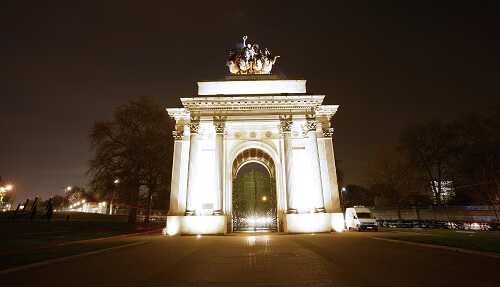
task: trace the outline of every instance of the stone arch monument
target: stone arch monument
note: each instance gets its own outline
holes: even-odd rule
[[[174,143],[170,206],[165,230],[165,234],[224,234],[233,231],[232,224],[233,208],[232,204],[233,178],[243,161],[258,161],[267,168],[275,181],[277,217],[280,231],[297,233],[306,232],[326,232],[343,229],[343,219],[339,196],[332,138],[331,119],[338,109],[338,105],[322,105],[324,95],[306,93],[306,80],[289,80],[265,73],[272,68],[260,69],[260,62],[274,64],[278,57],[272,57],[266,48],[263,53],[256,45],[247,44],[240,50],[231,52],[228,67],[232,74],[219,81],[198,81],[198,93],[195,97],[181,98],[183,108],[167,108],[169,115],[175,120]],[[236,68],[249,66],[247,70]]]

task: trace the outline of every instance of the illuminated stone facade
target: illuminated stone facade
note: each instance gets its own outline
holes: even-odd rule
[[[276,183],[277,214],[280,232],[325,232],[339,229],[343,226],[332,141],[333,131],[330,118],[337,112],[338,105],[322,105],[324,95],[307,94],[305,80],[284,80],[271,76],[250,77],[246,76],[231,76],[222,81],[212,82],[198,82],[198,96],[180,99],[184,108],[167,108],[169,115],[176,121],[174,150],[170,207],[165,231],[169,234],[202,234],[227,233],[232,231],[232,186],[236,168],[242,165],[240,154],[249,149],[259,149],[262,160],[248,158],[248,162],[264,162],[268,168],[273,170]]]

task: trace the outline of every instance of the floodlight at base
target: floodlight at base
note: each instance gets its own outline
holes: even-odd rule
[[[183,234],[192,235],[217,234],[226,234],[226,216],[203,215],[201,216],[167,216],[166,233],[171,236]]]
[[[343,213],[331,213],[331,226],[334,231],[339,232],[343,232],[345,228],[344,216]]]

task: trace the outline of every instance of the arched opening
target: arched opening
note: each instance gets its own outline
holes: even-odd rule
[[[234,161],[233,166],[233,178],[232,211],[233,231],[274,231],[278,230],[277,213],[276,181],[274,164],[271,157],[259,149],[247,149],[238,155]]]

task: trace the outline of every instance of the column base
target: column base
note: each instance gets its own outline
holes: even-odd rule
[[[292,233],[307,233],[326,232],[330,232],[333,230],[341,233],[344,229],[344,219],[342,213],[304,213],[302,214],[286,214],[285,232]]]
[[[166,226],[163,233],[171,236],[184,234],[188,235],[209,234],[226,234],[226,216],[222,215],[214,216],[216,215],[208,215],[206,216],[167,216]]]

